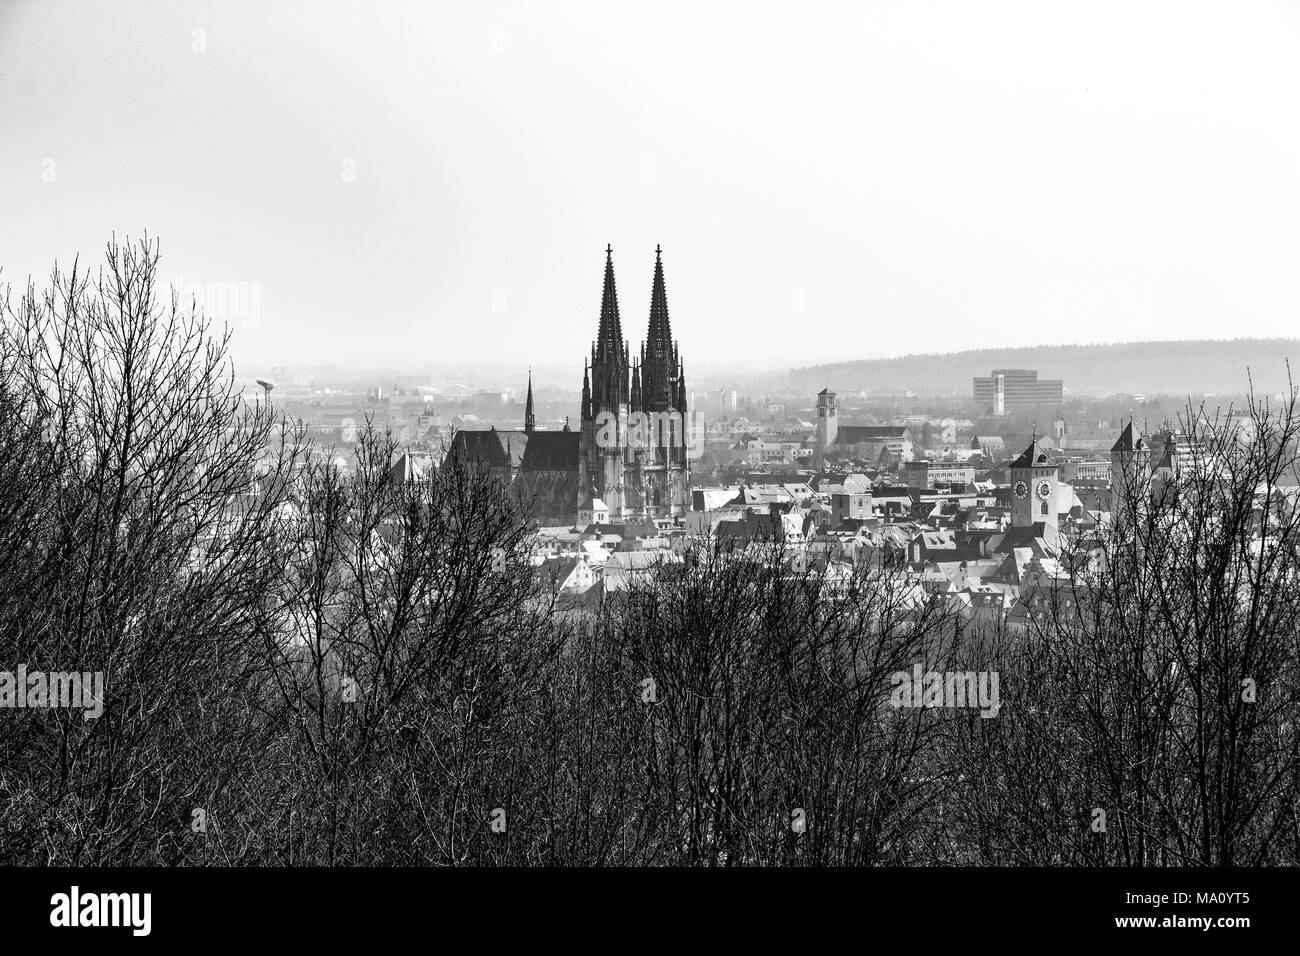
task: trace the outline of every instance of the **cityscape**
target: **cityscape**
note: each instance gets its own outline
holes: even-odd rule
[[[312,451],[346,473],[355,468],[357,441],[368,429],[390,435],[397,453],[392,472],[406,482],[428,481],[451,456],[480,465],[502,486],[538,532],[528,560],[566,605],[594,604],[681,556],[702,538],[740,545],[780,542],[792,567],[813,563],[836,575],[851,576],[855,567],[902,563],[932,595],[944,594],[965,612],[997,606],[1005,620],[1022,620],[1045,572],[1059,571],[1062,555],[1111,521],[1126,481],[1134,480],[1138,448],[1143,475],[1168,481],[1189,462],[1210,426],[1247,440],[1255,427],[1247,396],[1205,396],[1190,419],[1178,397],[1136,393],[1068,395],[1063,380],[1042,378],[1036,369],[998,368],[974,378],[966,396],[819,392],[812,396],[787,388],[747,394],[737,387],[690,389],[669,312],[662,248],[656,247],[648,326],[636,352],[624,338],[612,247],[607,247],[595,335],[583,366],[581,390],[550,385],[539,402],[530,368],[522,388],[509,382],[496,389],[421,382],[414,376],[360,390],[291,377],[283,387],[262,379],[245,397],[269,405],[315,443]],[[1300,500],[1300,481],[1287,474],[1277,490],[1283,508],[1294,510]]]
[[[58,945],[153,937],[167,945],[388,946],[440,923],[472,941],[559,940],[562,913],[586,933],[775,943],[774,928],[829,948],[852,917],[877,945],[1028,945],[1179,929],[1248,944],[1251,929],[1285,931],[1300,852],[1300,289],[1300,60],[1297,4],[935,2],[623,4],[350,0],[7,0],[0,8],[0,661],[0,903],[8,939]],[[781,902],[756,911],[756,887]]]

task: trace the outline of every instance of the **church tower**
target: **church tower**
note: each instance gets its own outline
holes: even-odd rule
[[[530,368],[529,372],[524,424],[524,432],[530,434],[535,431],[535,421],[534,402]]]
[[[634,489],[629,504],[648,517],[663,517],[681,514],[688,509],[687,409],[684,370],[677,341],[673,338],[668,309],[661,248],[657,247],[653,278],[647,335],[641,347],[638,366],[634,373],[631,409],[634,436],[641,436],[633,450],[633,466],[628,477],[628,488]]]
[[[1012,498],[1012,528],[1029,527],[1037,523],[1049,524],[1054,532],[1058,519],[1055,504],[1058,483],[1056,466],[1050,463],[1045,450],[1035,435],[1030,445],[1010,467]]]
[[[1132,418],[1110,450],[1111,519],[1117,525],[1122,524],[1135,517],[1149,484],[1150,449],[1145,439],[1134,431]]]
[[[581,498],[599,498],[606,503],[612,518],[623,516],[625,505],[624,468],[630,457],[625,444],[624,423],[627,417],[629,400],[629,364],[627,347],[622,334],[612,258],[612,247],[608,247],[597,339],[592,345],[589,367],[584,373],[580,439],[579,492]]]
[[[630,362],[627,345],[623,338],[612,261],[612,248],[608,247],[598,335],[584,373],[581,416],[579,482],[581,499],[600,499],[607,505],[612,522],[637,516],[662,517],[684,513],[689,507],[689,464],[686,425],[687,407],[684,368],[677,343],[671,335],[661,251],[657,247],[647,336],[634,363]]]
[[[826,387],[817,395],[816,452],[815,465],[819,469],[824,466],[826,453],[834,445],[838,432],[836,394]]]

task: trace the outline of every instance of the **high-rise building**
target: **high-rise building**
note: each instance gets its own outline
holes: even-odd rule
[[[983,410],[994,415],[1002,415],[1013,409],[1024,409],[1042,406],[1059,406],[1063,401],[1063,380],[1039,380],[1037,370],[1027,369],[994,369],[989,377],[974,377],[973,382],[973,400]]]

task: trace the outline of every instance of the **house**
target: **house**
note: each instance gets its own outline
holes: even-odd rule
[[[876,426],[839,425],[831,450],[842,458],[860,458],[870,461],[878,461],[883,458],[893,462],[911,461],[914,456],[914,446],[912,434],[908,427],[898,425]]]
[[[588,495],[579,507],[578,512],[578,527],[584,527],[609,523],[610,518],[609,507],[600,499]]]
[[[543,582],[554,593],[570,592],[575,593],[584,592],[598,581],[598,573],[587,560],[585,555],[558,558],[546,561],[541,567],[538,572]]]
[[[659,570],[666,565],[679,564],[682,560],[682,556],[670,551],[630,551],[611,553],[602,570],[602,585],[606,593],[625,590],[632,584],[647,581]]]

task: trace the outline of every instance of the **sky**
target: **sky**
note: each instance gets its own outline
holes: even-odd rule
[[[606,244],[612,243],[624,330],[634,349],[645,334],[656,245],[662,244],[671,320],[690,374],[692,361],[781,366],[993,346],[1294,335],[1300,306],[1300,7],[1296,2],[761,3],[393,2],[0,2],[0,281],[43,280],[54,263],[101,258],[108,238],[151,235],[162,243],[161,273],[235,328],[234,356],[245,363],[411,367],[452,362],[579,365],[596,329]]]

